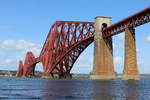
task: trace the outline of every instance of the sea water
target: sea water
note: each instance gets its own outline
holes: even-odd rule
[[[86,78],[74,79],[52,79],[32,78],[8,78],[0,77],[0,100],[150,100],[150,79],[148,78],[142,78],[141,80],[137,81],[129,80],[131,81],[124,81],[120,79],[113,80],[109,81],[99,81],[91,80]]]

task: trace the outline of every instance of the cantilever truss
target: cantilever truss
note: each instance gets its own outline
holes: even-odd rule
[[[49,74],[57,74],[61,76],[61,75],[65,74],[69,74],[73,65],[79,56],[89,44],[91,44],[94,40],[94,23],[92,22],[84,22],[62,21],[58,21],[54,23],[50,29],[49,33],[47,37],[44,45],[39,57],[37,58],[36,59],[32,53],[33,52],[28,52],[26,56],[26,61],[25,59],[24,66],[21,61],[18,69],[17,76],[32,76],[34,73],[34,71],[36,63],[41,62],[42,62],[44,71],[44,73]],[[103,36],[105,38],[118,34],[124,31],[125,31],[126,28],[133,27],[133,28],[146,23],[150,22],[150,7],[149,7],[115,24],[102,30]]]
[[[94,32],[94,24],[90,22],[67,22],[59,21],[54,24],[50,30],[49,34],[44,45],[40,55],[41,62],[43,63],[44,68],[44,72],[48,74],[57,74],[62,75],[68,73],[70,73],[70,71],[73,65],[81,53],[89,44],[93,42]]]
[[[94,23],[90,22],[70,22],[62,21],[58,21],[54,23],[50,29],[50,30],[44,45],[39,57],[37,58],[35,58],[31,52],[27,53],[27,54],[23,69],[23,76],[32,76],[34,72],[35,63],[42,62],[43,66],[44,73],[49,74],[57,74],[60,76],[65,74],[69,74],[73,65],[79,56],[83,51],[86,47],[94,41]],[[19,74],[18,76],[20,76]]]

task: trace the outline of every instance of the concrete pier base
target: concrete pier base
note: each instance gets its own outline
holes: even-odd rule
[[[109,17],[96,17],[95,22],[95,29],[94,46],[94,57],[93,72],[91,73],[90,78],[96,80],[94,79],[104,80],[115,79],[116,77],[116,73],[114,72],[113,55],[112,38],[110,37],[106,39],[103,38],[101,30],[102,30],[102,28],[106,27],[110,25],[111,25],[111,18]]]
[[[107,74],[101,74],[97,75],[99,74],[96,75],[92,74],[91,76],[90,74],[90,79],[97,80],[111,80],[116,79],[116,74],[114,73],[110,74],[109,75]]]
[[[127,30],[126,28],[125,35],[125,56],[124,60],[125,58],[124,67],[123,76],[123,80],[127,80],[131,79],[138,80],[140,79],[140,77],[137,66],[137,61],[136,50],[135,35],[135,30],[132,28],[128,28]]]

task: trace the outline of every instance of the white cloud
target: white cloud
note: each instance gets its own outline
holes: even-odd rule
[[[40,52],[42,47],[38,44],[37,44],[24,40],[15,41],[17,40],[6,40],[4,41],[0,44],[0,48],[7,49],[5,50],[17,51],[21,51],[25,53],[28,51],[32,51],[36,56],[38,56]]]
[[[1,62],[0,66],[0,70],[17,70],[18,66],[18,64],[17,60],[11,57],[0,57],[0,64]]]
[[[80,56],[77,60],[73,66],[72,71],[71,69],[71,73],[82,73],[87,74],[91,72],[92,70],[93,64],[92,66],[93,60],[93,56],[85,55],[80,55]]]
[[[4,25],[0,25],[0,29],[4,29],[13,28],[16,26]]]
[[[5,58],[3,62],[7,64],[10,64],[14,62],[14,60],[10,58],[6,58],[6,60]]]
[[[13,50],[15,49],[16,41],[12,40],[7,40],[3,41],[0,45],[0,48]]]
[[[39,56],[42,46],[38,44],[34,43],[24,40],[5,40],[1,42],[0,45],[0,49],[4,49],[6,51],[3,51],[7,54],[3,54],[5,55],[0,56],[0,60],[1,66],[0,64],[0,69],[4,69],[7,70],[5,69],[12,70],[17,70],[18,66],[19,59],[20,60],[22,60],[24,62],[27,51],[32,51],[35,57]]]
[[[146,39],[147,42],[150,42],[150,36],[147,36]]]
[[[119,56],[115,56],[117,57],[114,57],[114,63],[117,64],[121,64],[122,60],[123,59]]]

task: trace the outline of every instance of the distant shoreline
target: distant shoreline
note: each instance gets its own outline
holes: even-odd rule
[[[16,73],[17,71],[4,70],[0,70],[0,77],[16,77]],[[72,78],[89,78],[90,75],[88,74],[78,74],[72,73]],[[32,77],[43,78],[51,78],[49,77],[45,77],[43,74],[43,72],[37,71],[36,71],[34,76]],[[150,74],[140,74],[141,76],[141,78],[150,78]],[[122,74],[118,74],[117,77],[118,78],[122,78]]]

